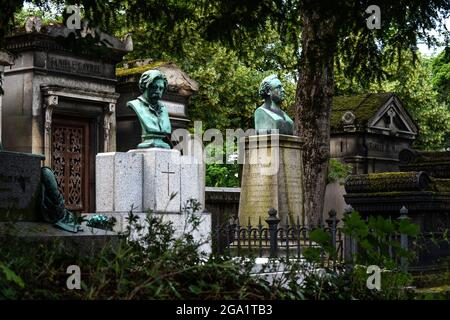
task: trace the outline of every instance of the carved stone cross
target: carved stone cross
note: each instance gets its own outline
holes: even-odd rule
[[[163,171],[160,173],[166,173],[167,175],[167,187],[168,195],[170,195],[170,189],[169,191],[170,185],[170,174],[175,174],[175,172],[169,171],[169,163],[167,163],[167,171]]]

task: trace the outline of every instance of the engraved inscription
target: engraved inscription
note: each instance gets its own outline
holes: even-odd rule
[[[91,63],[54,57],[49,57],[48,62],[48,68],[50,69],[67,72],[72,73],[80,74],[95,75],[101,75],[102,71],[102,65],[100,64]]]

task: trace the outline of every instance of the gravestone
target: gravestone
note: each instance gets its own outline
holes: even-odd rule
[[[110,214],[117,216],[125,215],[132,207],[134,212],[146,212],[150,210],[157,213],[179,213],[188,199],[192,198],[198,200],[204,209],[204,165],[193,163],[189,156],[182,156],[178,150],[153,148],[149,149],[133,149],[126,153],[119,152],[98,154],[96,163],[97,169],[97,213]]]
[[[125,232],[128,225],[127,217],[130,211],[139,218],[142,224],[149,212],[162,217],[163,221],[170,221],[175,229],[178,236],[187,227],[189,211],[184,207],[189,199],[196,199],[201,205],[200,219],[199,229],[195,231],[193,235],[196,240],[201,239],[206,241],[201,250],[211,252],[210,236],[211,232],[211,215],[203,210],[205,206],[205,172],[203,163],[192,162],[191,156],[182,156],[178,150],[151,148],[149,149],[134,149],[127,152],[119,152],[98,154],[96,159],[97,173],[96,183],[97,205],[97,213],[112,217],[118,221],[113,230],[119,232]]]
[[[285,93],[282,84],[276,75],[270,75],[262,80],[259,89],[259,95],[265,101],[254,113],[254,122],[257,135],[245,137],[245,148],[241,181],[241,190],[239,206],[239,220],[241,225],[251,225],[255,227],[265,221],[268,210],[273,207],[278,213],[282,224],[293,224],[298,221],[305,222],[303,203],[302,140],[299,136],[293,136],[293,120],[280,108],[285,98]]]

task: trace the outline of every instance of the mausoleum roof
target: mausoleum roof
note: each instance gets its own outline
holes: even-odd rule
[[[394,96],[394,93],[389,92],[387,93],[372,93],[353,95],[335,96],[333,100],[331,118],[331,128],[337,130],[343,129],[343,125],[342,118],[345,112],[350,111],[355,115],[355,125],[360,128],[366,127],[368,120],[372,118],[381,107],[384,106],[389,99]]]
[[[181,95],[189,96],[193,93],[197,91],[199,87],[197,82],[191,78],[179,67],[174,62],[148,59],[141,59],[125,62],[124,62],[122,67],[116,69],[116,75],[119,81],[124,82],[138,82],[140,77],[145,71],[153,69],[161,71],[167,78],[169,87],[167,91],[175,92]]]
[[[124,39],[120,39],[106,33],[97,28],[88,26],[83,20],[81,29],[69,29],[65,25],[58,23],[52,23],[44,25],[40,19],[36,17],[29,17],[26,22],[25,26],[17,28],[15,32],[7,38],[6,48],[12,52],[31,50],[51,50],[75,53],[81,55],[104,59],[109,58],[116,61],[120,61],[125,54],[133,50],[133,46],[131,36],[127,35]]]
[[[348,96],[335,96],[333,100],[331,116],[331,133],[354,132],[367,132],[385,135],[390,135],[410,139],[414,139],[418,132],[418,128],[411,116],[395,93],[386,92],[380,93],[370,93]]]

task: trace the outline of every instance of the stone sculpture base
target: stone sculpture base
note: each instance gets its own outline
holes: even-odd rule
[[[265,220],[268,216],[268,210],[272,207],[278,211],[278,216],[281,220],[281,224],[285,224],[287,219],[290,224],[297,222],[297,216],[300,222],[304,222],[303,195],[302,148],[302,138],[295,136],[272,134],[268,135],[248,136],[245,141],[245,151],[242,175],[239,211],[239,221],[241,225],[248,225],[249,219],[252,226],[257,226],[260,218],[263,225],[267,225]]]
[[[132,207],[134,212],[145,212],[149,210],[159,213],[177,213],[181,211],[182,207],[188,199],[193,198],[198,200],[204,209],[204,164],[195,162],[191,157],[181,156],[178,150],[154,148],[150,149],[137,149],[124,152],[101,153],[96,156],[96,213],[129,212]]]
[[[100,153],[96,157],[96,213],[115,217],[117,221],[114,231],[119,232],[125,232],[127,225],[126,219],[130,210],[143,221],[149,212],[162,215],[163,220],[170,221],[177,230],[186,222],[186,215],[183,210],[189,199],[195,199],[201,204],[201,210],[205,209],[205,166],[203,162],[196,159],[192,156],[182,156],[178,150],[155,148],[148,149],[136,149],[125,152]],[[203,236],[211,231],[211,219],[210,214],[202,213],[200,229]]]

